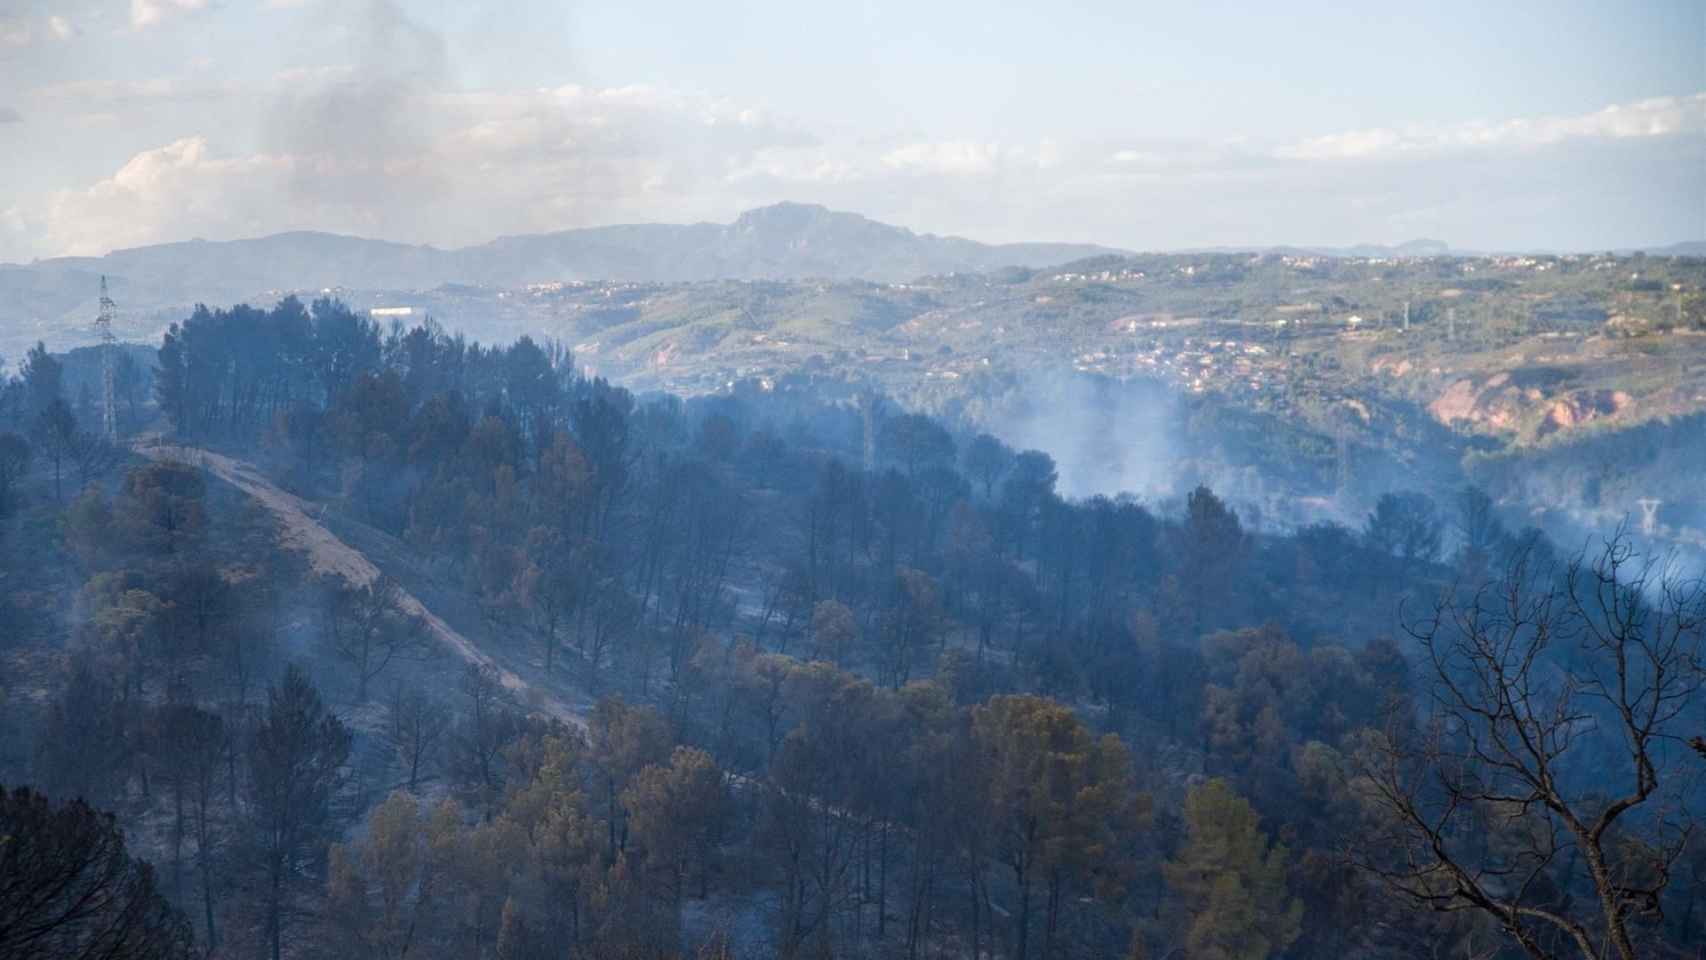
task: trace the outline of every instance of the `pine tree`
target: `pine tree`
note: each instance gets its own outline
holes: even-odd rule
[[[327,710],[318,692],[299,669],[292,666],[270,694],[267,713],[248,749],[251,828],[257,849],[254,858],[260,868],[267,937],[272,960],[281,957],[283,934],[297,886],[327,850],[327,842],[336,833],[330,804],[351,749],[351,734],[344,724]]]
[[[150,865],[127,852],[124,834],[111,814],[98,812],[78,798],[57,804],[28,788],[0,789],[0,957],[124,958],[128,960],[185,960],[194,955],[190,926],[158,890]]]
[[[1191,790],[1184,805],[1189,838],[1176,859],[1162,866],[1168,885],[1184,912],[1183,933],[1189,960],[1259,960],[1282,953],[1301,933],[1302,902],[1289,897],[1286,885],[1286,848],[1282,845],[1270,848],[1267,836],[1260,830],[1256,810],[1223,780],[1215,779]]]
[[[1140,824],[1147,810],[1148,798],[1132,791],[1130,757],[1116,737],[1093,738],[1080,719],[1068,708],[1044,697],[998,696],[973,711],[971,736],[984,765],[977,791],[984,799],[983,817],[992,829],[995,858],[1010,868],[1018,891],[1018,908],[1013,912],[1015,957],[1022,960],[1029,954],[1034,895],[1046,897],[1043,956],[1050,955],[1068,883],[1072,880],[1093,885],[1096,893],[1113,893],[1119,885],[1121,839]]]

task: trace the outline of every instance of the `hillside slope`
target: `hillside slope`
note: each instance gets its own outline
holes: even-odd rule
[[[224,455],[182,445],[145,443],[134,446],[137,453],[154,460],[173,460],[197,465],[243,492],[273,516],[279,527],[281,548],[303,554],[317,574],[337,576],[354,587],[366,586],[382,576],[379,568],[364,553],[346,543],[309,514],[313,506],[276,486],[251,465]],[[584,729],[587,704],[574,705],[529,682],[459,632],[407,590],[399,588],[399,605],[406,614],[418,618],[430,635],[456,657],[472,665],[491,668],[502,686],[522,702],[553,718]]]

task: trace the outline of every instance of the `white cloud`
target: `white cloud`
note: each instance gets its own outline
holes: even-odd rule
[[[265,204],[232,208],[251,191],[275,190],[294,162],[287,158],[260,156],[226,159],[212,154],[205,137],[189,137],[135,155],[114,174],[82,190],[62,190],[51,195],[44,210],[32,217],[27,211],[20,216],[35,229],[43,230],[54,251],[75,254],[100,254],[112,249],[158,241],[167,230],[175,237],[210,232],[215,234],[254,225],[257,214],[268,219],[285,212]]]
[[[1048,137],[1033,144],[1007,144],[961,140],[936,141],[827,143],[803,135],[798,139],[762,147],[729,160],[725,181],[730,184],[761,185],[845,185],[880,182],[898,177],[936,179],[980,185],[996,178],[1032,175],[1055,169],[1069,175],[1078,159],[1077,151]]]
[[[1706,91],[1689,96],[1655,98],[1628,104],[1612,105],[1588,114],[1511,119],[1497,122],[1469,122],[1445,125],[1418,125],[1400,128],[1376,128],[1332,134],[1281,145],[1273,153],[1280,158],[1295,160],[1354,160],[1489,149],[1522,149],[1548,146],[1575,139],[1624,139],[1706,132]]]
[[[32,245],[40,255],[80,254],[192,236],[231,237],[310,227],[454,246],[509,232],[550,230],[599,222],[726,213],[728,175],[766,152],[813,149],[816,141],[756,109],[692,92],[646,87],[574,87],[513,93],[377,95],[339,73],[325,83],[339,93],[327,99],[291,86],[296,76],[279,77],[283,99],[274,136],[262,151],[223,152],[217,135],[190,136],[137,154],[97,184],[20,203]],[[57,96],[113,99],[174,92],[164,84],[142,88],[79,86],[53,91]]]
[[[76,32],[74,27],[64,16],[53,15],[48,18],[49,31],[58,39],[64,40],[70,38]]]
[[[921,173],[962,176],[987,174],[994,171],[1002,156],[1000,144],[959,140],[951,141],[910,143],[890,151],[882,157],[883,164],[893,170]]]
[[[774,183],[820,185],[854,183],[868,178],[871,172],[859,164],[847,151],[839,149],[785,147],[758,149],[743,161],[731,163],[724,177],[726,183],[737,186],[749,184]]]
[[[195,12],[206,8],[208,0],[131,0],[130,9],[130,22],[134,29],[142,29],[157,25],[170,17],[185,13]]]
[[[1231,166],[1247,158],[1246,152],[1232,146],[1209,143],[1166,141],[1146,141],[1139,143],[1122,145],[1106,157],[1106,166],[1116,173],[1123,175],[1205,170]]]

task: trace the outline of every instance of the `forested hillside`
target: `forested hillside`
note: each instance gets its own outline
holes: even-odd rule
[[[714,396],[637,395],[588,374],[554,341],[482,345],[429,324],[384,328],[335,299],[199,310],[168,330],[112,442],[71,388],[64,359],[38,348],[0,392],[0,928],[0,957],[934,958],[1689,957],[1706,938],[1706,836],[1691,827],[1706,763],[1705,593],[1688,571],[1635,554],[1628,538],[1557,546],[1472,486],[1444,498],[1395,489],[1361,523],[1266,533],[1205,485],[1177,502],[1062,497],[1054,460],[907,410],[869,389],[834,391],[808,378],[742,380]]]

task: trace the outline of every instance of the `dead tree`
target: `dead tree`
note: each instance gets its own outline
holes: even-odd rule
[[[1470,594],[1452,590],[1410,631],[1419,643],[1427,682],[1420,718],[1399,718],[1359,753],[1353,784],[1370,804],[1373,831],[1345,851],[1351,859],[1400,893],[1435,911],[1482,911],[1530,956],[1635,959],[1660,913],[1660,898],[1694,828],[1683,803],[1702,771],[1685,740],[1701,702],[1703,634],[1706,630],[1706,594],[1699,580],[1678,578],[1666,562],[1638,556],[1620,530],[1595,556],[1584,551],[1562,570],[1532,570],[1520,556],[1500,579]]]
[[[388,739],[406,776],[406,790],[415,790],[439,748],[439,743],[450,727],[451,713],[445,705],[432,700],[418,690],[407,689],[399,682],[394,687],[389,713]]]
[[[425,659],[432,651],[431,641],[424,620],[404,608],[402,590],[391,578],[382,575],[371,583],[361,586],[347,585],[333,579],[329,589],[330,607],[327,618],[327,639],[333,652],[352,667],[357,679],[359,701],[366,702],[370,683],[395,659]]]

